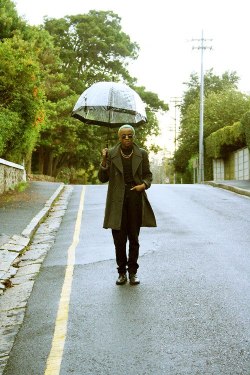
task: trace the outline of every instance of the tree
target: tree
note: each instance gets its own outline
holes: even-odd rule
[[[45,115],[43,121],[43,126],[41,127],[38,140],[36,144],[36,148],[33,153],[33,159],[32,166],[41,173],[47,174],[55,176],[57,172],[58,158],[61,153],[66,153],[72,143],[66,135],[72,133],[72,120],[70,120],[70,114],[73,104],[73,100],[76,100],[75,94],[70,88],[62,71],[62,62],[59,56],[59,50],[54,44],[52,36],[45,29],[31,28],[26,31],[25,37],[29,40],[33,40],[35,49],[37,53],[39,63],[45,92],[44,111]]]
[[[121,18],[112,12],[92,11],[84,15],[70,16],[60,19],[45,19],[45,24],[38,27],[30,26],[18,16],[13,1],[3,0],[3,11],[0,15],[0,36],[2,40],[0,47],[0,104],[1,108],[0,123],[0,151],[2,156],[16,162],[26,161],[29,166],[32,153],[32,167],[35,171],[55,176],[64,168],[83,168],[93,175],[93,170],[99,163],[99,149],[105,145],[107,137],[107,129],[93,126],[89,127],[70,117],[73,107],[80,94],[95,81],[112,80],[127,83],[139,93],[147,105],[148,124],[140,129],[138,141],[142,146],[149,134],[157,134],[159,130],[156,112],[168,110],[168,106],[158,98],[156,94],[149,92],[143,87],[137,87],[135,78],[131,77],[127,69],[129,60],[138,58],[139,46],[131,41],[129,36],[123,32],[120,24]],[[117,139],[116,130],[109,132],[108,136],[111,143]]]
[[[239,78],[236,72],[227,72],[223,73],[221,77],[213,73],[213,69],[209,69],[204,76],[204,96],[206,97],[210,92],[218,93],[225,90],[236,89],[238,84]],[[187,90],[184,94],[183,101],[181,107],[181,115],[184,116],[189,106],[199,101],[200,95],[200,81],[199,77],[197,73],[192,73],[190,76],[190,81],[183,83],[187,86]]]
[[[240,120],[243,114],[249,109],[250,101],[248,96],[238,91],[236,84],[238,79],[235,73],[224,73],[221,78],[213,75],[212,71],[209,71],[205,78],[204,82],[206,83],[205,87],[204,114],[204,138],[208,137],[211,133],[225,126],[231,125]],[[181,109],[182,116],[181,123],[181,130],[179,138],[179,147],[175,154],[174,160],[176,171],[185,174],[188,181],[191,181],[191,175],[189,169],[189,161],[198,154],[199,146],[199,119],[200,111],[199,88],[198,80],[196,75],[191,75],[191,80],[188,85],[189,89],[186,93],[184,99],[184,103]]]
[[[18,16],[14,2],[10,0],[1,0],[0,24],[0,40],[13,37],[16,31],[17,30],[21,31],[25,26],[25,22]]]
[[[100,148],[105,146],[108,137],[110,144],[117,141],[117,129],[109,131],[105,128],[87,126],[70,117],[71,112],[79,94],[95,81],[104,80],[121,80],[129,83],[147,104],[147,114],[150,124],[140,128],[138,143],[143,144],[149,134],[156,134],[160,131],[155,113],[159,110],[168,110],[168,106],[158,98],[156,94],[146,91],[145,87],[136,87],[136,80],[130,76],[126,68],[128,59],[137,57],[138,47],[136,43],[132,43],[127,35],[121,31],[120,18],[112,12],[101,12],[91,11],[88,15],[68,16],[60,20],[52,19],[45,20],[45,29],[54,37],[54,42],[58,49],[61,62],[62,73],[65,78],[65,83],[69,85],[70,89],[68,96],[60,99],[49,116],[49,120],[41,132],[37,150],[34,155],[33,168],[37,168],[38,159],[40,161],[38,169],[41,172],[51,174],[55,176],[65,167],[83,167],[88,170],[98,166],[100,157]]]
[[[38,61],[31,44],[23,40],[21,36],[17,34],[11,38],[5,39],[0,45],[0,88],[1,106],[3,113],[10,120],[4,125],[9,127],[4,140],[2,131],[3,152],[2,156],[16,162],[29,161],[32,151],[36,142],[40,127],[40,122],[43,111],[44,92],[42,83],[40,79],[40,70]]]
[[[249,151],[250,149],[250,110],[243,115],[241,122],[244,132],[246,139],[246,143],[248,147]]]
[[[70,86],[76,93],[81,94],[87,86],[91,85],[93,82],[113,79],[120,80],[133,81],[132,80],[126,68],[129,60],[137,58],[139,48],[136,43],[132,43],[128,35],[123,32],[120,24],[121,18],[111,11],[98,11],[92,10],[87,14],[72,16],[67,16],[61,19],[45,19],[44,27],[53,37],[56,46],[60,48],[60,57],[63,62],[63,71],[68,80]]]

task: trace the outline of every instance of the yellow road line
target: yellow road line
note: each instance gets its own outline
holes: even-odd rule
[[[64,281],[62,289],[61,294],[56,320],[54,333],[51,350],[47,362],[46,369],[44,375],[59,375],[63,353],[67,332],[67,328],[70,298],[73,278],[73,274],[75,262],[75,251],[79,241],[80,230],[81,226],[82,216],[84,204],[84,200],[86,187],[84,186],[81,193],[80,202],[76,221],[74,234],[72,243],[68,249],[68,257]]]

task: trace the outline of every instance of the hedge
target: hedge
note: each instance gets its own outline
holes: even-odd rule
[[[244,129],[247,127],[243,125],[242,121],[237,122],[230,126],[226,126],[213,133],[206,138],[205,143],[205,152],[207,157],[215,159],[225,157],[229,153],[234,151],[247,145],[250,146],[250,131],[247,137]],[[249,116],[248,116],[246,121],[249,121],[250,126],[250,112],[248,112]]]

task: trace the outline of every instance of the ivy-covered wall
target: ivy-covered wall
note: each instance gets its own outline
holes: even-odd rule
[[[250,150],[250,110],[243,115],[241,122],[245,136],[246,142],[246,144],[249,150]]]
[[[228,154],[240,148],[247,146],[250,148],[250,133],[248,141],[246,136],[245,129],[248,125],[247,126],[243,125],[242,121],[237,122],[231,126],[226,126],[213,133],[205,139],[205,147],[206,157],[213,159],[224,158],[228,156]],[[250,125],[250,111],[249,113],[249,127]]]
[[[245,113],[240,121],[235,123],[231,126],[226,126],[222,128],[208,136],[205,140],[205,159],[208,163],[212,165],[212,160],[223,159],[225,164],[225,179],[230,179],[235,178],[234,173],[234,169],[232,166],[235,160],[231,158],[234,151],[247,147],[250,152],[250,111]],[[212,178],[212,174],[207,177]]]

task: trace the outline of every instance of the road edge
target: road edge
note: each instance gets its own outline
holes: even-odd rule
[[[15,266],[18,262],[20,256],[25,250],[29,245],[36,231],[41,223],[48,215],[53,205],[57,199],[61,194],[65,186],[62,182],[53,194],[46,202],[43,208],[33,218],[20,235],[15,234],[10,237],[7,242],[0,246],[0,297],[2,293],[3,295],[5,289],[10,286],[10,279],[14,276],[18,269]]]
[[[217,183],[213,181],[207,181],[203,183],[211,186],[220,188],[231,191],[238,194],[243,195],[250,197],[250,191],[245,189],[239,188],[231,185],[227,185],[222,183]]]

